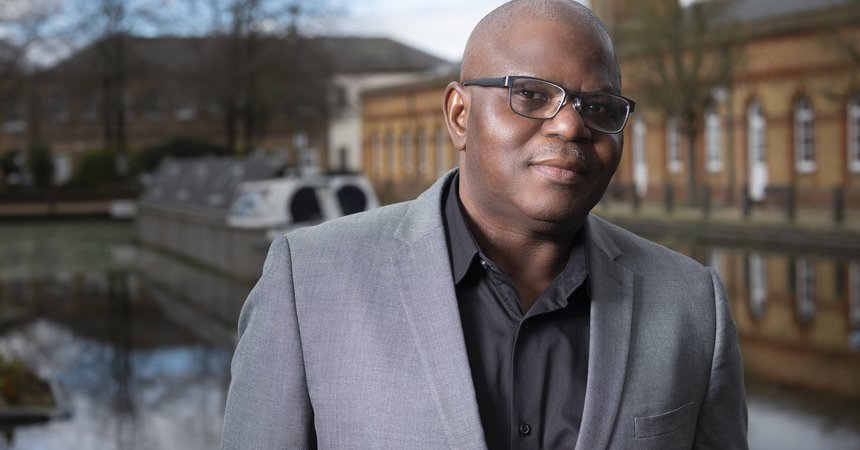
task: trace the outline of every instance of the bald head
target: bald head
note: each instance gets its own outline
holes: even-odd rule
[[[498,75],[486,73],[488,61],[501,46],[511,45],[510,39],[524,39],[528,36],[513,36],[512,31],[525,21],[542,21],[560,23],[578,31],[587,31],[593,40],[607,55],[611,62],[610,75],[619,90],[621,85],[620,73],[609,33],[597,16],[585,6],[572,0],[512,0],[491,12],[480,21],[470,35],[465,48],[461,69],[461,80]]]

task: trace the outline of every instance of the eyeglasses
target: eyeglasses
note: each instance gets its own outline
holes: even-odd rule
[[[595,131],[610,134],[619,133],[624,129],[630,114],[634,110],[635,102],[622,96],[600,92],[579,92],[570,90],[549,81],[526,76],[507,76],[499,78],[488,78],[463,81],[463,86],[498,87],[509,87],[509,105],[513,112],[524,117],[536,119],[553,119],[570,98],[574,108],[581,116],[586,127]]]

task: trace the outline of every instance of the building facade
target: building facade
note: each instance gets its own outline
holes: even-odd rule
[[[307,38],[292,46],[287,40],[269,39],[257,45],[257,59],[247,59],[237,68],[230,68],[222,54],[230,48],[230,43],[216,38],[148,38],[126,37],[123,41],[123,70],[114,73],[97,42],[45,70],[0,86],[0,156],[15,152],[24,156],[35,143],[49,147],[53,156],[57,185],[68,179],[81,155],[96,149],[122,147],[129,153],[179,137],[200,139],[222,144],[233,141],[242,152],[261,151],[283,155],[294,164],[303,159],[326,170],[360,170],[361,110],[359,91],[373,85],[406,81],[446,63],[444,60],[386,38],[332,37]]]

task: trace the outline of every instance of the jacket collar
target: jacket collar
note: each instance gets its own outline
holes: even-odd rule
[[[441,212],[444,195],[456,173],[455,169],[445,175],[409,205],[406,213],[395,231],[395,238],[403,243],[391,257],[400,295],[434,399],[444,427],[444,432],[451,448],[486,448],[468,361],[450,265]],[[608,233],[606,223],[593,216],[589,216],[586,232],[589,261],[589,289],[592,297],[588,381],[577,449],[607,448],[619,407],[625,379],[631,334],[634,290],[633,272],[618,262],[622,253]]]

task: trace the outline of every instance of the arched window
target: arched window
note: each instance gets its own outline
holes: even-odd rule
[[[683,164],[681,159],[680,140],[680,135],[678,121],[676,117],[671,117],[667,120],[666,127],[666,141],[667,163],[667,168],[669,172],[676,173],[680,172],[683,168]]]
[[[813,172],[816,168],[814,126],[814,115],[811,105],[806,97],[799,97],[795,103],[794,116],[794,133],[795,137],[794,142],[795,147],[796,167],[797,171],[801,173],[808,173]]]
[[[751,161],[762,162],[766,161],[765,141],[766,131],[766,124],[764,114],[760,103],[753,101],[749,106],[747,114],[747,123],[748,131],[747,146]]]
[[[855,93],[849,100],[847,107],[847,146],[849,171],[856,173],[860,173],[860,93]]]
[[[761,103],[754,101],[749,104],[747,111],[747,148],[748,178],[748,195],[750,200],[757,201],[761,201],[765,199],[766,195],[766,189],[768,182],[768,170],[766,158],[766,124],[765,117]]]
[[[706,171],[713,173],[719,172],[723,169],[722,146],[722,123],[720,115],[715,106],[712,105],[707,108],[705,116]]]

